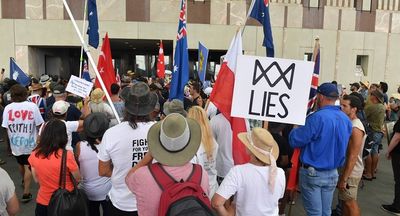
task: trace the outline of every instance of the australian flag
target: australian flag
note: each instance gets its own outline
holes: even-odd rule
[[[189,64],[188,55],[187,43],[186,20],[186,0],[181,0],[181,8],[179,18],[178,32],[177,37],[177,41],[175,49],[173,68],[172,79],[170,85],[170,91],[169,98],[170,100],[174,99],[178,99],[183,100],[184,96],[184,88],[188,81],[189,77],[189,69],[188,62]]]
[[[89,72],[89,70],[88,65],[86,60],[84,60],[83,66],[82,77],[80,77],[90,82],[92,82],[91,79]]]
[[[15,61],[11,56],[10,58],[10,78],[16,81],[20,84],[24,86],[28,86],[30,84],[31,80],[22,70],[16,63]]]
[[[251,17],[257,20],[263,25],[264,37],[263,46],[266,47],[267,55],[269,57],[274,57],[274,49],[272,33],[270,21],[269,10],[269,0],[252,0],[255,1],[254,5],[250,14],[250,18]]]
[[[88,20],[89,26],[88,24],[88,29],[87,33],[89,37],[89,42],[88,40],[89,45],[97,49],[99,44],[99,31],[98,20],[97,11],[96,0],[88,0]]]

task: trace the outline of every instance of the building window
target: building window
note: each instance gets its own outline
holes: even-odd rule
[[[1,5],[2,18],[5,19],[25,19],[25,0],[2,0],[4,1],[0,1]]]
[[[372,1],[374,0],[354,0],[354,5],[357,11],[364,11],[369,12],[373,11],[373,5]]]
[[[357,55],[356,60],[356,67],[357,69],[362,71],[363,75],[363,76],[367,76],[368,74],[368,64],[369,56],[367,55]]]
[[[129,21],[142,21],[146,22],[150,21],[150,0],[126,0],[126,20]]]
[[[303,0],[303,5],[304,7],[313,8],[317,8],[321,7],[321,0]]]
[[[304,53],[304,61],[312,61],[312,59],[313,53]]]
[[[209,24],[210,24],[211,3],[210,1],[198,0],[188,0],[187,3],[187,22],[190,23]]]

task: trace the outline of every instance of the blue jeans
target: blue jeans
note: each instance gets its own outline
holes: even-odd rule
[[[324,171],[317,171],[312,167],[307,168],[309,169],[300,168],[299,175],[300,186],[302,199],[304,208],[308,216],[331,216],[331,208],[333,197],[334,191],[336,187],[338,179],[338,173],[336,169]]]
[[[372,136],[373,141],[370,154],[373,155],[375,155],[379,153],[379,147],[383,138],[384,134],[381,132],[374,132],[373,131]]]

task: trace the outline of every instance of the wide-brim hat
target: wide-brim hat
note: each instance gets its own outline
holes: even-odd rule
[[[173,99],[172,101],[168,101],[164,103],[163,107],[163,111],[165,115],[168,115],[172,113],[178,113],[184,116],[185,117],[187,116],[187,112],[185,111],[183,102],[181,100],[177,99]]]
[[[101,88],[96,88],[95,91],[94,89],[90,95],[90,100],[95,103],[97,104],[102,102],[103,100],[103,96],[104,98],[105,94],[102,90]]]
[[[265,163],[269,165],[271,165],[271,158],[269,154],[265,154],[263,153],[259,150],[257,148],[261,149],[264,151],[269,152],[271,153],[276,161],[279,155],[279,147],[277,143],[274,139],[273,137],[268,130],[262,128],[256,127],[257,128],[253,128],[251,132],[243,132],[238,134],[238,137],[241,141],[248,149],[251,152],[260,160]]]
[[[186,118],[179,114],[174,113],[169,115],[161,121],[153,125],[148,132],[147,138],[149,150],[154,158],[163,165],[172,166],[181,166],[190,161],[197,152],[201,142],[201,129],[199,125],[194,119]]]
[[[370,85],[369,81],[365,81],[367,80],[363,81],[360,81],[360,84],[366,86],[368,89]]]
[[[92,138],[98,138],[102,137],[105,132],[109,127],[109,120],[106,115],[105,113],[96,112],[88,115],[85,119],[83,125],[84,131],[86,136]]]
[[[371,91],[371,95],[375,96],[379,101],[380,103],[384,103],[384,97],[383,93],[379,90],[373,90],[375,91]]]
[[[32,83],[32,84],[29,88],[30,91],[36,91],[44,88],[41,84],[37,83]]]
[[[158,98],[156,94],[150,91],[149,87],[146,83],[142,82],[138,82],[133,85],[134,86],[129,87],[125,87],[120,96],[124,100],[125,104],[125,108],[128,113],[132,115],[141,116],[145,116],[149,114],[154,111],[155,106],[158,100]]]

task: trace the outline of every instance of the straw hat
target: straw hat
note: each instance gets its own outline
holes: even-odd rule
[[[103,100],[103,98],[105,94],[102,90],[101,88],[95,88],[97,89],[93,90],[90,96],[90,100],[95,103],[98,104],[102,102]]]
[[[370,86],[370,85],[369,81],[365,81],[367,80],[363,81],[360,81],[360,84],[366,86],[368,89]]]
[[[384,97],[383,93],[379,90],[375,90],[371,92],[371,95],[375,96],[378,100],[380,103],[384,103]]]
[[[262,128],[256,127],[257,128],[253,128],[251,132],[246,132],[240,133],[239,132],[238,137],[241,141],[249,150],[251,152],[260,160],[265,163],[269,165],[271,165],[271,161],[270,154],[266,154],[260,151],[261,148],[261,150],[266,152],[270,152],[275,159],[275,160],[278,158],[279,154],[279,147],[278,145],[272,136],[267,130]]]
[[[200,145],[201,139],[201,130],[199,125],[194,119],[186,118],[179,114],[174,113],[169,115],[163,120],[153,125],[148,132],[147,138],[149,150],[154,158],[163,165],[172,166],[181,166],[190,161],[196,153]]]

